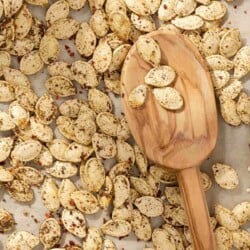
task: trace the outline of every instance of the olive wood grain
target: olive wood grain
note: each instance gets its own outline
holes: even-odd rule
[[[182,196],[184,200],[185,208],[189,221],[189,226],[191,233],[193,241],[192,243],[195,249],[200,250],[211,250],[216,249],[214,243],[213,234],[210,223],[209,214],[204,193],[201,182],[199,169],[194,167],[195,168],[189,168],[179,171],[177,175],[180,189]]]
[[[161,65],[170,65],[175,69],[177,76],[173,86],[182,94],[185,104],[181,110],[175,111],[168,111],[160,106],[154,98],[152,92],[149,91],[145,105],[139,109],[134,109],[130,107],[127,100],[130,92],[138,85],[144,82],[144,77],[151,68],[139,55],[134,44],[125,61],[122,72],[122,82],[121,86],[122,94],[122,99],[125,115],[132,133],[137,143],[145,152],[149,159],[162,166],[179,170],[178,177],[184,199],[195,248],[200,250],[207,249],[211,250],[215,249],[213,236],[209,221],[208,213],[203,191],[200,182],[197,168],[208,156],[215,147],[217,136],[217,113],[213,88],[208,68],[204,60],[195,47],[189,40],[182,35],[166,31],[156,31],[146,35],[153,37],[158,43],[161,49],[162,55]]]

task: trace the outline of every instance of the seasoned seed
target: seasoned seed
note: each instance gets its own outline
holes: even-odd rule
[[[41,151],[39,155],[33,160],[35,164],[37,164],[39,166],[46,167],[50,167],[52,165],[53,161],[53,157],[51,153],[50,152],[47,147],[43,146]]]
[[[49,64],[57,60],[58,57],[60,52],[60,45],[58,41],[53,36],[49,36],[47,35],[43,37],[40,43],[39,52],[39,54],[41,58],[45,64]]]
[[[234,65],[233,62],[232,62],[228,59],[227,58],[220,55],[213,55],[206,57],[206,59],[207,62],[209,67],[213,70],[223,70],[228,71],[232,69],[233,69]]]
[[[93,65],[97,72],[102,73],[103,73],[108,70],[112,60],[112,51],[109,45],[107,45],[109,44],[104,42],[104,43],[99,44],[94,51],[92,61],[93,59]]]
[[[69,179],[63,179],[60,185],[58,192],[59,199],[61,204],[64,208],[66,208],[70,210],[75,208],[75,204],[72,201],[71,194],[76,191],[77,191],[77,188],[73,182]]]
[[[103,250],[116,250],[116,246],[114,242],[109,239],[104,239],[103,244]],[[112,1],[114,0],[110,0]]]
[[[35,107],[35,112],[36,116],[39,121],[40,122],[46,125],[52,123],[57,114],[57,106],[51,95],[46,93],[47,94],[42,95],[38,100]]]
[[[114,206],[117,207],[121,207],[126,201],[129,197],[130,193],[130,186],[129,181],[127,177],[123,175],[119,175],[114,178]]]
[[[10,54],[16,56],[23,56],[28,53],[32,51],[33,50],[35,45],[33,41],[31,39],[27,38],[22,38],[24,39],[18,40],[18,39],[13,42],[13,45],[10,51]]]
[[[72,63],[71,70],[73,74],[74,78],[74,80],[78,82],[81,86],[93,88],[98,86],[99,83],[98,82],[96,72],[93,66],[90,64],[86,62],[82,61],[74,61],[76,62]]]
[[[128,177],[129,175],[130,170],[131,166],[128,162],[119,162],[121,163],[117,163],[113,166],[112,167],[109,172],[109,176],[113,181],[115,177],[119,175],[124,175]]]
[[[250,124],[250,98],[246,93],[242,92],[241,94],[240,92],[239,98],[237,102],[237,113],[239,116],[242,122],[248,125]]]
[[[250,70],[250,46],[244,46],[239,50],[235,56],[233,61],[234,63],[235,68],[234,71],[234,77],[238,79],[239,79],[247,75]]]
[[[219,224],[224,227],[228,229],[229,230],[237,230],[239,227],[239,223],[236,217],[233,212],[219,204],[216,204],[215,207],[215,217]]]
[[[49,92],[53,95],[61,97],[65,97],[74,95],[76,94],[76,90],[73,84],[70,80],[65,77],[61,76],[52,76],[54,77],[50,77],[45,83],[45,86]]]
[[[149,171],[152,176],[158,181],[167,184],[175,184],[177,181],[176,176],[176,172],[170,169],[169,169],[162,167],[154,165],[150,167]]]
[[[95,49],[96,45],[96,35],[88,24],[89,23],[84,22],[82,23],[81,23],[80,27],[76,35],[75,43],[76,45],[77,51],[82,55],[86,57],[88,57],[92,55]]]
[[[8,67],[10,66],[11,62],[11,57],[9,53],[5,51],[0,51],[0,76],[4,75],[3,74],[3,68]]]
[[[154,19],[150,16],[140,16],[134,13],[132,13],[131,16],[131,21],[135,28],[139,30],[139,31],[146,32],[151,32],[157,29],[156,28],[156,27]]]
[[[52,25],[48,28],[47,33],[49,35],[53,36],[57,39],[68,39],[71,37],[78,31],[79,27],[79,22],[74,19],[70,18],[61,18],[52,23]]]
[[[140,146],[134,145],[135,161],[138,168],[141,174],[144,176],[147,174],[148,162],[147,158],[145,154],[143,152],[139,147]]]
[[[39,245],[39,238],[36,236],[28,232],[24,231],[15,231],[17,232],[13,232],[8,238],[6,244],[6,249],[9,250],[13,250],[24,249],[31,250],[35,248],[35,247]]]
[[[135,154],[132,146],[128,143],[122,140],[118,139],[116,142],[117,148],[117,152],[116,157],[118,162],[127,162],[132,165],[134,164],[135,160]]]
[[[108,70],[111,72],[121,69],[124,61],[131,47],[131,45],[127,44],[122,44],[113,51],[112,59]]]
[[[0,231],[4,232],[4,233],[12,230],[13,226],[14,226],[15,222],[11,213],[6,210],[2,208],[0,208]]]
[[[71,194],[71,198],[73,201],[78,210],[79,210],[85,214],[95,214],[99,209],[97,198],[91,193],[89,191],[83,190],[78,190],[80,191],[75,191],[72,193]]]
[[[18,179],[23,181],[29,185],[39,185],[43,182],[44,176],[41,172],[34,168],[26,166],[19,166],[19,167],[12,169],[11,170],[12,174]]]
[[[109,30],[108,17],[107,17],[105,12],[101,9],[97,9],[93,15],[91,17],[89,21],[89,23],[90,27],[98,38],[104,37],[108,32]]]
[[[15,98],[15,94],[14,89],[12,85],[5,81],[1,81],[0,79],[0,103],[3,102],[9,102],[14,100]]]
[[[56,183],[53,178],[49,177],[47,177],[44,181],[44,182],[41,188],[41,195],[42,201],[44,205],[49,211],[54,212],[58,210],[60,206],[60,202],[58,194],[58,188]]]
[[[222,89],[217,92],[217,95],[221,96],[222,99],[228,99],[226,98],[232,99],[236,99],[242,90],[243,88],[242,82],[236,79],[232,79],[234,80],[230,80],[227,86],[223,87]]]
[[[20,68],[21,72],[27,75],[31,75],[35,74],[41,70],[43,68],[44,64],[44,63],[41,58],[38,50],[34,50],[24,55],[22,58],[20,62]]]
[[[140,195],[147,196],[153,196],[153,191],[151,187],[147,182],[145,179],[132,176],[131,175],[130,180],[131,185]]]
[[[56,219],[52,218],[47,218],[49,219],[44,220],[39,229],[39,238],[43,245],[46,249],[49,249],[56,245],[60,239],[61,235],[61,228],[58,221]]]
[[[0,183],[9,182],[11,182],[14,178],[13,174],[7,169],[6,169],[0,165]],[[1,213],[1,209],[0,211]]]
[[[59,110],[62,115],[71,118],[77,118],[80,111],[81,106],[85,104],[85,102],[83,100],[79,99],[70,99],[65,101],[59,106]]]
[[[232,233],[233,242],[233,246],[237,249],[248,249],[250,246],[250,234],[249,232],[245,230],[239,230],[241,229],[234,231]]]
[[[242,44],[242,43],[239,30],[237,29],[231,29],[225,33],[221,39],[220,44],[220,54],[228,58],[229,58],[235,55],[240,48]]]
[[[26,87],[30,87],[30,82],[27,76],[25,75],[20,71],[19,70],[8,67],[4,67],[3,70],[4,77],[6,81],[14,86]]]
[[[163,21],[168,21],[172,19],[177,15],[175,11],[175,8],[176,0],[163,0],[158,10],[158,18]]]
[[[112,102],[108,95],[107,95],[99,90],[95,88],[91,89],[90,89],[88,93],[88,99],[91,110],[92,108],[96,113],[105,112],[111,112],[112,110]]]
[[[226,6],[222,3],[218,1],[212,1],[211,4],[207,5],[208,6],[202,5],[196,8],[195,13],[197,15],[198,15],[204,19],[210,21],[212,21],[220,19],[225,16],[227,10]]]
[[[153,230],[152,237],[152,241],[155,248],[160,250],[167,249],[176,249],[174,240],[172,239],[170,234],[166,230],[158,228],[157,228]]]
[[[125,41],[127,41],[129,37],[129,34],[131,30],[131,24],[129,18],[123,12],[119,11],[113,11],[109,16],[109,21],[110,29],[121,39]]]
[[[64,209],[62,213],[62,222],[67,231],[80,238],[84,238],[86,235],[86,223],[84,215],[79,211],[77,210],[72,210]]]
[[[126,141],[128,138],[129,140],[130,134],[131,136],[130,132],[127,121],[126,122],[126,118],[122,118],[120,121],[119,125],[118,123],[117,132],[117,137],[118,139]]]
[[[29,10],[26,5],[23,5],[22,7],[15,17],[14,23],[15,25],[15,35],[17,39],[21,39],[25,38],[28,34],[31,28],[33,20],[32,19],[32,15],[30,11]]]
[[[35,140],[27,140],[16,145],[13,150],[11,154],[11,157],[17,160],[22,161],[30,161],[36,158],[40,153],[42,149],[42,146],[40,142]]]
[[[231,166],[224,164],[217,163],[213,165],[212,168],[215,178],[216,183],[220,186],[225,189],[234,189],[238,186],[239,182],[239,178],[237,173]]]
[[[15,95],[16,99],[21,106],[25,109],[29,111],[35,112],[35,106],[38,99],[38,97],[34,91],[30,88],[28,87],[19,86],[15,87]]]
[[[56,21],[62,18],[67,18],[67,17],[69,14],[69,5],[67,1],[63,0],[60,0],[56,2],[52,4],[51,4],[46,13],[45,18],[47,25],[49,26]]]
[[[159,199],[151,196],[143,196],[137,199],[136,198],[134,205],[138,208],[140,212],[148,217],[155,217],[160,216],[163,212],[164,209],[163,206],[162,200]]]
[[[232,235],[230,231],[227,228],[223,227],[218,227],[215,231],[215,235],[216,247],[220,250],[226,250],[231,249],[233,242]]]
[[[129,105],[133,108],[139,108],[143,106],[145,104],[147,95],[147,86],[145,85],[141,84],[139,85],[131,91],[128,97],[128,101]]]
[[[154,68],[149,71],[145,77],[145,83],[154,87],[164,87],[170,85],[174,80],[176,76],[174,69],[169,66],[159,66],[155,68]]]
[[[34,199],[34,195],[33,191],[30,186],[25,182],[21,180],[14,179],[12,182],[8,183],[7,188],[6,186],[7,191],[11,197],[12,198],[17,201],[26,203],[30,202]]]
[[[80,177],[83,184],[86,185],[87,190],[91,191],[92,192],[97,192],[101,189],[105,182],[105,171],[104,167],[102,163],[99,159],[95,158],[90,158],[86,163],[82,163],[80,169]]]
[[[124,237],[130,234],[131,230],[131,226],[129,222],[122,220],[118,220],[118,219],[116,220],[110,220],[101,226],[101,228],[100,228],[103,234],[111,236],[116,237]]]
[[[2,162],[6,160],[10,154],[14,141],[12,137],[2,137],[4,138],[0,138],[0,153],[1,151],[0,158],[0,162]]]
[[[184,202],[183,204],[183,200],[181,196],[179,187],[166,187],[165,190],[165,195],[167,199],[168,202],[172,205],[178,206],[182,206],[183,208]]]
[[[86,0],[67,0],[71,9],[75,10],[79,10],[84,7],[84,6],[86,2]]]
[[[211,75],[212,76],[213,84],[215,88],[216,89],[220,89],[225,86],[226,86],[230,79],[230,75],[229,72],[228,72],[224,70],[214,70]]]
[[[195,9],[197,5],[197,2],[194,0],[177,0],[175,5],[175,9],[174,9],[177,15],[180,16],[187,16],[191,14]]]
[[[125,15],[127,12],[127,11],[125,3],[123,0],[107,0],[105,4],[105,12],[106,12],[108,16],[113,12],[115,12],[119,11],[124,13]]]
[[[101,131],[102,132],[107,135],[112,136],[116,136],[116,134],[118,123],[118,119],[112,113],[108,112],[102,112],[98,114],[96,118],[96,122],[98,126]]]
[[[177,17],[171,21],[172,23],[173,24],[179,28],[185,30],[196,30],[200,28],[204,25],[204,22],[202,18],[196,15],[188,15],[190,16],[181,17]]]
[[[52,176],[56,178],[64,179],[67,178],[71,177],[76,175],[78,170],[76,166],[72,163],[68,162],[64,162],[56,161],[53,165],[52,167],[46,169],[46,172],[50,174]]]
[[[100,232],[99,229],[93,227],[89,227],[91,228],[88,228],[88,233],[84,241],[83,242],[83,249],[88,250],[101,250],[103,245],[103,240]]]
[[[48,65],[47,67],[48,71],[51,76],[62,76],[68,78],[70,80],[74,80],[74,77],[69,64],[65,62],[61,61],[57,61],[59,62],[54,62]]]
[[[250,221],[250,202],[248,201],[244,201],[246,202],[242,202],[238,204],[233,208],[232,212],[237,219],[240,225],[243,225],[249,221]]]
[[[149,6],[146,1],[142,0],[135,1],[131,0],[125,0],[125,1],[127,8],[138,15],[145,16],[151,15]]]
[[[161,53],[160,48],[156,41],[153,39],[149,37],[147,37],[141,36],[138,40],[136,44],[136,47],[139,54],[142,58],[144,60],[148,63],[155,67],[158,66],[159,66],[161,59]]]

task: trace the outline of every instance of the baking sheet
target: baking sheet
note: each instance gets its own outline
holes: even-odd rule
[[[246,193],[246,189],[250,187],[250,172],[247,170],[250,165],[250,127],[245,125],[235,128],[224,123],[219,116],[219,133],[217,145],[211,156],[202,165],[202,170],[206,172],[212,177],[211,170],[212,163],[223,162],[232,165],[238,172],[240,179],[240,184],[238,188],[232,191],[227,191],[220,188],[215,184],[206,194],[209,206],[212,212],[213,205],[217,202],[231,209],[238,203],[242,201],[250,200],[250,193]],[[39,225],[45,218],[46,210],[42,204],[38,189],[34,187],[35,193],[35,201],[31,204],[21,204],[10,199],[7,193],[0,190],[0,207],[5,208],[13,214],[17,224],[14,230],[25,230],[38,235]],[[229,5],[229,14],[224,26],[235,27],[240,29],[244,43],[250,45],[250,0],[237,0]],[[150,243],[138,242],[134,235],[121,240],[113,239],[117,245],[118,250],[141,250],[145,245],[150,246]],[[47,77],[47,72],[44,70],[39,74],[29,77],[32,83],[33,88],[39,96],[45,92],[44,83]],[[104,219],[109,219],[109,212],[100,212],[96,214],[86,217],[89,226],[100,226]],[[62,43],[60,59],[70,62],[80,59],[79,55],[72,58],[67,54],[64,45],[67,44],[75,52],[72,41],[62,41]],[[86,7],[80,11],[74,11],[70,14],[80,21],[87,21],[89,17],[88,7]],[[37,16],[40,20],[43,19],[45,11],[43,8],[32,6],[33,14]],[[61,248],[72,240],[77,243],[78,239],[71,236],[64,234],[60,243]],[[119,117],[122,113],[122,108],[118,98],[116,98],[111,94],[113,100],[115,105],[115,112]],[[4,250],[6,239],[9,234],[0,234],[0,250]],[[250,95],[250,77],[244,78],[244,88]],[[6,110],[8,106],[0,104],[0,108]],[[111,161],[106,162],[107,170],[111,165]],[[244,228],[250,230],[249,222]],[[161,221],[154,221],[153,224],[158,225]],[[12,61],[12,66],[17,66],[16,62]],[[84,98],[86,93],[82,93],[81,98]],[[43,249],[41,245],[35,250]],[[0,132],[0,136],[5,134]]]

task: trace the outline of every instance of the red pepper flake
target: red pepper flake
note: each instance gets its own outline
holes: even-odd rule
[[[244,14],[247,14],[247,10],[246,11],[245,9]]]
[[[75,56],[75,53],[74,52],[70,52],[70,56],[73,57]]]
[[[59,100],[61,98],[58,96],[56,96],[56,100]]]
[[[47,212],[45,215],[46,218],[50,218],[53,217],[51,212]]]
[[[164,3],[163,7],[166,11],[168,8],[169,7],[165,4]]]
[[[73,200],[71,199],[69,202],[69,203],[71,206],[75,206],[75,204]]]
[[[75,246],[76,245],[74,241],[70,240],[69,243],[70,246]]]
[[[234,5],[234,9],[237,9],[238,6],[236,5]]]
[[[70,49],[71,48],[67,45],[64,46],[66,50]]]

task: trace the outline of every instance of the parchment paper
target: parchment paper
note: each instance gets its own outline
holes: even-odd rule
[[[227,191],[220,188],[214,183],[213,188],[206,193],[208,203],[211,211],[213,211],[213,205],[218,202],[231,209],[238,203],[246,200],[250,200],[250,193],[246,193],[246,189],[250,187],[250,172],[248,172],[248,166],[250,166],[250,127],[243,125],[237,128],[229,126],[222,121],[221,117],[219,117],[219,134],[216,148],[208,160],[203,163],[202,170],[206,172],[213,178],[211,171],[212,164],[218,162],[223,162],[232,165],[238,172],[240,179],[240,184],[238,188],[232,191]],[[25,230],[38,235],[39,225],[45,218],[46,210],[42,204],[40,197],[38,193],[38,189],[34,188],[35,192],[35,200],[32,204],[28,205],[21,204],[14,201],[9,197],[7,193],[0,191],[0,207],[5,208],[13,214],[17,224],[14,230]],[[239,28],[243,39],[244,43],[250,45],[250,0],[237,0],[230,4],[228,17],[225,26]],[[134,236],[130,236],[120,240],[114,239],[119,250],[141,250],[146,245],[150,246],[150,243],[138,242]],[[44,83],[48,73],[44,70],[39,74],[29,77],[36,92],[40,96],[45,92]],[[103,218],[109,219],[109,212],[100,212],[95,215],[90,216],[86,216],[89,226],[100,226],[103,222]],[[72,41],[62,41],[61,53],[60,58],[71,62],[81,58],[78,55],[72,58],[67,54],[64,45],[67,44],[75,52]],[[87,21],[89,17],[88,9],[86,6],[83,10],[73,12],[70,14],[80,21]],[[45,11],[43,8],[31,6],[33,13],[42,21]],[[111,93],[115,106],[115,111],[117,115],[121,116],[122,108],[118,98],[115,98]],[[64,246],[71,240],[77,242],[79,241],[75,238],[65,234],[60,242],[60,247]],[[4,247],[8,234],[0,234],[0,250],[5,249]],[[244,88],[249,94],[250,90],[250,77],[244,78]],[[8,106],[0,104],[0,108],[6,110]],[[12,66],[17,65],[12,58]],[[154,226],[162,222],[154,221]],[[250,231],[249,224],[244,227]],[[111,162],[107,162],[107,168],[110,166]],[[43,249],[41,245],[35,249]],[[84,99],[85,92],[80,96]]]

